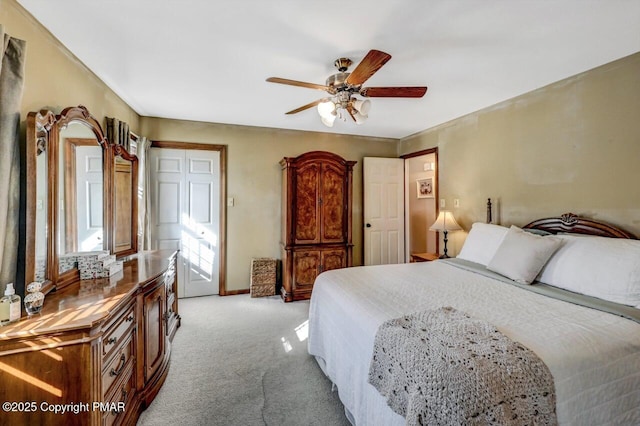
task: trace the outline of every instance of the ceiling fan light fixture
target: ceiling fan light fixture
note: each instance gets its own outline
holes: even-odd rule
[[[323,118],[329,119],[333,116],[335,120],[336,110],[336,105],[330,100],[328,100],[323,102],[319,103],[317,107],[319,115]]]
[[[354,109],[364,116],[367,116],[370,110],[371,106],[371,101],[369,100],[365,100],[355,99],[354,97],[353,105]]]
[[[333,127],[334,123],[336,119],[337,115],[333,114],[332,116],[331,114],[327,117],[321,116],[321,121],[325,126],[329,127]]]
[[[356,111],[354,115],[353,113],[353,117],[354,119],[356,124],[359,125],[363,124],[368,118],[368,115],[364,114],[361,113]]]
[[[323,123],[328,127],[332,127],[336,118],[346,121],[350,117],[358,124],[362,124],[367,120],[372,101],[359,99],[352,95],[357,95],[367,98],[371,97],[420,98],[427,92],[427,87],[362,87],[363,84],[391,59],[390,54],[377,50],[371,49],[355,68],[352,72],[346,72],[353,63],[349,58],[339,58],[333,63],[339,72],[328,77],[325,85],[316,84],[276,77],[267,78],[268,82],[283,84],[326,91],[330,96],[309,103],[286,113],[287,114],[294,114],[316,106]]]

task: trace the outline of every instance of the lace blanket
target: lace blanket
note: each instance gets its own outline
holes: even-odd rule
[[[397,413],[404,416],[408,425],[557,425],[553,377],[545,364],[529,349],[505,336],[488,323],[471,317],[450,307],[408,315],[382,323],[376,335],[368,380],[387,400],[388,405]]]

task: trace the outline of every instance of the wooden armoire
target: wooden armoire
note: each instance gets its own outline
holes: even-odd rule
[[[282,279],[281,296],[285,302],[310,298],[316,276],[324,271],[352,266],[352,183],[353,167],[357,161],[348,161],[333,153],[322,151],[311,151],[296,157],[285,157],[280,163],[283,171],[282,184]]]

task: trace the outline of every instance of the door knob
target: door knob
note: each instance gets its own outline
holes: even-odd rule
[[[372,226],[370,223],[366,223],[366,227],[369,228]]]

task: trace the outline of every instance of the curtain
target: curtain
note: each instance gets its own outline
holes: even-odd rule
[[[119,120],[115,118],[111,118],[107,117],[106,120],[107,124],[106,129],[106,137],[111,143],[123,146],[130,153],[130,139],[129,128],[128,124]]]
[[[0,54],[0,291],[3,295],[7,283],[14,282],[16,278],[18,249],[19,227],[20,179],[20,161],[19,144],[20,112],[24,82],[26,42],[13,38],[4,33],[4,28],[0,24],[0,39],[4,41]]]
[[[140,137],[138,141],[137,149],[138,165],[138,192],[139,196],[138,203],[138,238],[139,250],[151,250],[150,220],[151,204],[150,196],[150,177],[148,163],[149,150],[151,146],[151,141],[144,137]]]

